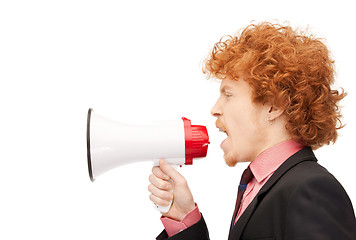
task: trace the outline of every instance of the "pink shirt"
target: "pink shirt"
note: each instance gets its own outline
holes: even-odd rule
[[[268,149],[264,151],[249,165],[254,177],[248,185],[244,194],[242,200],[235,222],[236,223],[239,218],[263,186],[282,163],[286,160],[291,156],[303,148],[304,146],[292,140],[287,140]],[[201,215],[197,205],[196,208],[186,215],[182,221],[180,222],[165,217],[161,217],[161,220],[169,237],[170,237],[182,231],[200,221]]]

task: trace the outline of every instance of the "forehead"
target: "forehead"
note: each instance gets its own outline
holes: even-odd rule
[[[221,92],[226,90],[230,90],[236,88],[238,86],[238,82],[240,82],[240,81],[225,79],[223,80],[222,81],[220,86],[220,90]]]
[[[221,94],[226,92],[227,91],[235,92],[236,93],[240,95],[248,95],[252,96],[252,89],[248,83],[244,80],[243,79],[235,80],[223,79],[220,86],[220,92]]]

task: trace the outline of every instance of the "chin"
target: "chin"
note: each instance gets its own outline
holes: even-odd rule
[[[236,157],[232,156],[234,155],[230,153],[231,154],[224,154],[224,158],[226,163],[229,167],[233,167],[237,164],[238,160],[237,161]]]

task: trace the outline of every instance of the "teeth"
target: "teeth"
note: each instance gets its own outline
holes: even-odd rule
[[[216,125],[216,126],[219,130],[219,132],[222,132],[228,135],[227,131],[224,129],[224,127]]]
[[[224,130],[222,129],[219,129],[219,133],[220,132],[228,133]]]

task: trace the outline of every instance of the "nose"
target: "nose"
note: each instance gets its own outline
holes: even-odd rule
[[[222,113],[221,109],[219,105],[219,99],[212,108],[210,112],[213,117],[218,117],[222,115]]]

